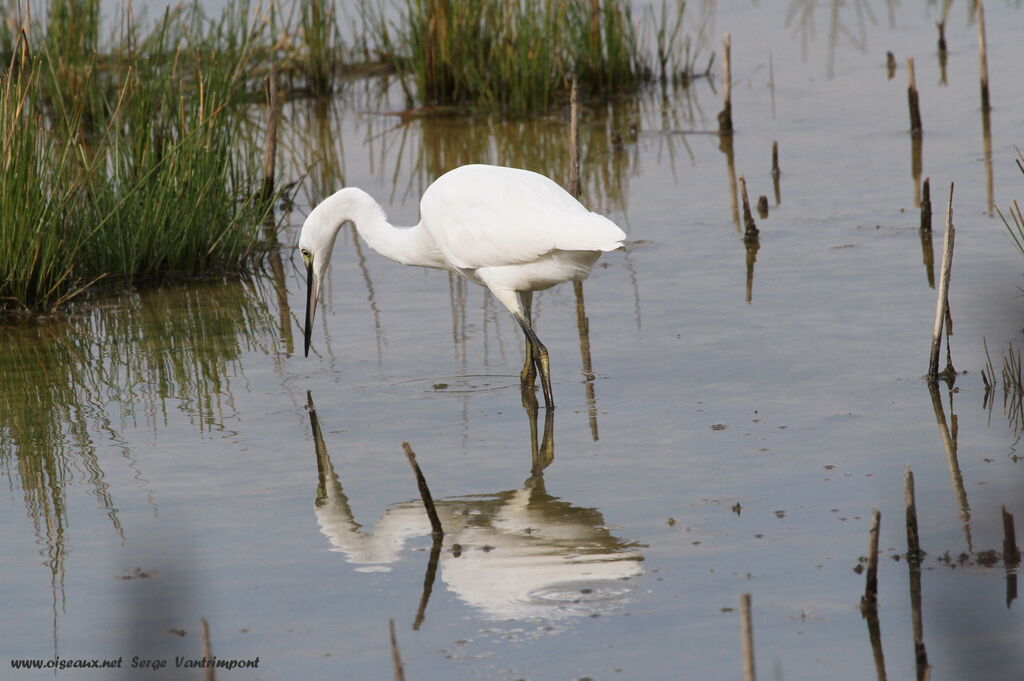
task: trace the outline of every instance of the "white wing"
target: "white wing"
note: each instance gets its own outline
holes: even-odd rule
[[[527,263],[556,249],[565,250],[609,251],[620,247],[626,234],[610,220],[589,211],[551,179],[531,171],[486,165],[469,165],[457,168],[441,176],[425,192],[421,201],[421,223],[449,263],[458,268],[470,269]]]

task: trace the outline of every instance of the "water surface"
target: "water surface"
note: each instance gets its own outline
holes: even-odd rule
[[[483,161],[530,167],[564,181],[568,173],[564,117],[523,122],[382,116],[403,106],[392,83],[355,81],[332,102],[292,104],[287,111],[285,172],[304,177],[281,250],[260,276],[244,281],[210,281],[89,301],[59,318],[2,328],[0,462],[8,481],[3,528],[4,658],[168,657],[170,670],[125,672],[124,678],[199,678],[199,670],[173,670],[174,655],[200,656],[200,618],[206,618],[215,655],[261,661],[258,670],[219,672],[223,678],[385,679],[391,672],[386,623],[394,618],[408,679],[741,678],[738,597],[752,593],[755,648],[761,678],[837,678],[910,677],[918,672],[903,519],[903,467],[915,471],[922,546],[921,631],[932,679],[1013,678],[1021,667],[1017,568],[1004,562],[1002,508],[1023,519],[1020,418],[997,390],[992,408],[983,408],[984,338],[997,366],[1010,343],[1021,344],[1021,259],[991,213],[977,84],[976,30],[959,7],[951,11],[945,85],[935,50],[937,9],[875,3],[820,7],[796,2],[787,14],[761,5],[723,8],[705,18],[708,36],[733,33],[735,135],[730,156],[714,134],[718,81],[586,109],[582,129],[585,201],[624,226],[630,249],[605,255],[584,285],[587,336],[571,286],[544,291],[534,303],[539,333],[551,352],[556,409],[550,419],[522,407],[517,384],[523,346],[515,323],[485,291],[440,272],[401,267],[380,257],[345,230],[338,243],[309,359],[295,351],[304,296],[301,267],[290,249],[309,205],[346,183],[378,196],[396,224],[416,223],[418,195],[435,176],[458,164]],[[1024,179],[1013,163],[1021,119],[1019,10],[993,2],[989,14],[993,201],[1002,208],[1024,192]],[[958,235],[951,296],[956,391],[929,392],[925,380],[945,198],[952,181]],[[882,513],[878,647],[858,609],[871,508]],[[738,174],[770,204],[757,249],[745,247],[731,189]],[[415,449],[449,533],[436,553],[401,443]],[[904,58],[915,57],[925,130],[919,163],[912,158]],[[931,178],[936,231],[931,244],[919,237],[916,202],[924,176]],[[770,173],[771,141],[779,141],[782,175],[777,198]],[[900,67],[891,81],[884,66],[890,49]],[[16,679],[53,672],[12,672]]]

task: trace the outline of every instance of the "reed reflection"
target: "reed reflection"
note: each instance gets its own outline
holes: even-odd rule
[[[913,199],[915,208],[920,208],[922,199],[922,186],[921,182],[923,162],[923,137],[920,132],[915,133],[911,133],[911,170],[913,185]]]
[[[930,178],[925,178],[923,185],[921,203],[921,218],[919,232],[922,250],[922,262],[925,268],[928,282],[930,288],[935,289],[934,250],[932,238],[932,208],[930,194]]]
[[[752,295],[754,275],[757,254],[760,247],[758,237],[755,235],[744,240],[746,255],[746,277],[745,300],[748,304],[752,302]]]
[[[400,108],[384,83],[372,87],[358,81],[335,97],[311,102],[293,102],[285,105],[282,116],[281,140],[288,153],[282,155],[296,177],[309,173],[301,189],[307,193],[306,202],[310,206],[346,184],[346,150],[340,138],[359,139],[358,157],[366,156],[370,173],[392,191],[383,204],[416,202],[427,184],[454,167],[475,162],[524,167],[554,178],[567,178],[571,159],[569,138],[563,117],[510,121],[481,117],[394,114],[366,115],[360,112]],[[583,200],[590,210],[605,213],[628,213],[629,180],[638,173],[641,147],[655,146],[658,158],[666,158],[674,175],[680,142],[693,160],[686,134],[708,122],[694,85],[670,84],[628,99],[588,103],[579,130]],[[358,253],[380,348],[387,343],[374,293],[370,268]],[[627,252],[625,257],[637,304],[636,317],[640,326],[639,294],[636,274]],[[357,252],[361,246],[347,229],[339,237],[353,240]],[[452,308],[452,316],[463,313],[456,307]]]
[[[928,382],[928,388],[941,442],[946,455],[953,489],[957,500],[968,554],[973,553],[973,547],[970,524],[971,520],[971,511],[958,458],[957,431],[957,417],[953,410],[953,391],[949,391],[950,409],[950,418],[948,422],[943,406],[938,382]]]
[[[546,410],[543,440],[537,443],[536,411],[526,410],[531,421],[531,475],[519,489],[434,500],[446,536],[428,566],[414,624],[422,623],[437,572],[448,589],[489,619],[557,619],[601,613],[617,606],[632,590],[628,580],[643,574],[641,545],[618,538],[608,530],[603,516],[598,509],[579,507],[548,493],[541,471],[553,460],[553,410]],[[342,484],[328,454],[312,396],[307,396],[318,473],[314,512],[318,525],[334,551],[341,552],[357,571],[386,571],[399,560],[406,542],[432,533],[420,499],[391,504],[369,532],[356,521]]]
[[[733,138],[732,133],[727,133],[719,135],[719,150],[726,156],[726,163],[727,183],[729,191],[730,201],[730,212],[733,224],[737,233],[741,232],[738,183],[736,171]]]
[[[445,172],[461,165],[476,163],[489,163],[529,169],[553,178],[569,178],[570,144],[564,123],[559,119],[535,121],[504,121],[487,118],[424,117],[414,121],[419,133],[420,144],[412,175],[423,186]],[[638,127],[640,114],[636,104],[625,102],[593,110],[580,128],[581,186],[589,209],[598,213],[626,212],[627,180],[638,161],[638,150],[635,145],[620,144],[622,137]],[[621,140],[616,148],[615,139]]]
[[[561,121],[554,119],[507,121],[483,117],[458,117],[445,115],[423,116],[370,116],[351,122],[364,142],[364,153],[368,154],[371,171],[383,184],[393,188],[388,202],[414,200],[437,177],[458,166],[476,163],[485,163],[524,168],[555,178],[568,176],[568,139]],[[626,185],[638,157],[635,145],[616,144],[616,140],[635,139],[640,113],[636,102],[607,105],[595,111],[581,130],[584,193],[591,199],[590,209],[603,213],[626,210],[624,202]],[[298,164],[317,164],[320,155],[334,156],[333,167],[318,174],[310,204],[344,185],[342,149],[333,143],[328,143],[311,157],[297,148]],[[317,136],[311,136],[300,119],[291,131],[298,145],[321,144]],[[333,114],[319,118],[328,130],[344,130],[344,113]],[[332,111],[349,111],[354,103],[343,98],[331,100]],[[385,105],[378,103],[377,110],[386,109]]]
[[[944,86],[948,85],[947,71],[948,53],[945,32],[946,23],[952,2],[947,0],[943,4],[941,21],[937,22],[938,38],[938,60],[940,68],[940,85]]]
[[[986,199],[987,205],[986,209],[989,216],[993,214],[995,209],[994,198],[994,185],[991,120],[990,110],[987,108],[982,108],[982,115],[983,145],[986,190]]]
[[[3,329],[7,351],[0,354],[0,410],[4,415],[0,429],[0,464],[11,488],[21,490],[26,511],[52,577],[54,617],[63,610],[65,568],[69,531],[69,491],[76,482],[84,483],[109,521],[112,531],[124,539],[117,503],[103,470],[105,449],[115,451],[144,490],[148,487],[142,464],[137,459],[123,430],[144,428],[155,434],[168,425],[170,411],[179,410],[200,433],[223,428],[225,418],[233,412],[230,377],[241,374],[240,359],[244,351],[257,348],[271,355],[277,352],[280,325],[267,303],[269,297],[257,281],[230,280],[164,288],[103,298],[102,304],[85,302],[71,306],[64,317],[31,323],[12,324]],[[147,489],[148,498],[156,512],[156,503]]]
[[[831,0],[827,3],[820,3],[815,0],[791,0],[786,12],[786,26],[795,25],[794,32],[799,35],[803,59],[808,59],[808,47],[817,34],[817,13],[823,5],[828,8],[828,36],[826,66],[827,77],[831,79],[834,74],[835,56],[840,37],[844,36],[858,51],[865,52],[867,48],[868,23],[874,24],[876,19],[868,0],[856,0],[849,2],[842,0]],[[895,23],[892,4],[889,3],[890,25]]]

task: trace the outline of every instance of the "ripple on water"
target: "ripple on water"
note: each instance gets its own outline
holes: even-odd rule
[[[442,376],[416,378],[395,382],[388,385],[388,389],[395,391],[400,391],[404,394],[412,393],[413,396],[426,397],[437,395],[461,396],[469,394],[493,392],[519,387],[519,376],[494,374],[476,375]]]
[[[626,601],[631,591],[629,583],[619,580],[614,581],[602,580],[581,580],[572,582],[550,585],[530,592],[521,599],[522,605],[548,608],[566,616],[586,616],[605,613],[615,609]]]

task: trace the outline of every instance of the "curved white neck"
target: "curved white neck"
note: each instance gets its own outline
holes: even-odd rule
[[[322,225],[336,233],[346,221],[350,221],[369,246],[382,255],[403,264],[429,267],[446,268],[447,266],[435,245],[421,225],[410,227],[397,227],[389,223],[381,205],[364,191],[357,188],[344,188],[325,200],[313,210]]]

